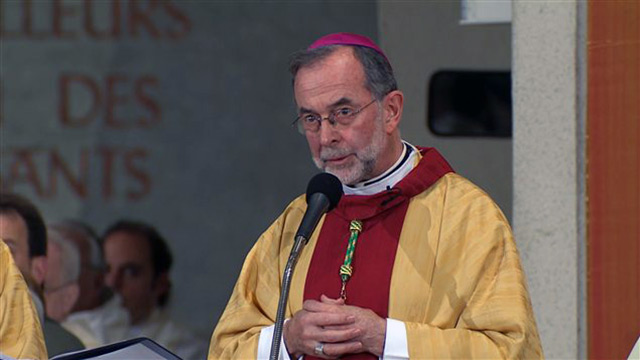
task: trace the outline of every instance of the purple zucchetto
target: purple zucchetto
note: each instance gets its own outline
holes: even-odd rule
[[[381,55],[389,62],[388,58],[386,56],[380,47],[367,37],[362,35],[351,33],[347,33],[344,32],[340,33],[335,33],[326,35],[318,39],[309,46],[308,49],[309,50],[331,45],[354,45],[367,47],[373,49]]]

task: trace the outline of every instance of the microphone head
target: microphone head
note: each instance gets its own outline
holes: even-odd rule
[[[343,189],[342,184],[336,176],[328,173],[321,173],[314,176],[309,182],[306,193],[306,200],[308,204],[311,196],[316,193],[322,193],[329,199],[329,207],[327,211],[329,211],[336,207],[343,194]]]

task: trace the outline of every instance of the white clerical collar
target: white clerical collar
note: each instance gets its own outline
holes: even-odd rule
[[[419,152],[414,146],[404,141],[403,151],[397,161],[386,171],[382,174],[372,179],[353,185],[343,185],[343,190],[346,195],[372,195],[386,190],[392,187],[400,181],[414,168]]]

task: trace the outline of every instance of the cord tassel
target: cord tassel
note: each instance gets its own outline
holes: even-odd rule
[[[353,269],[352,262],[354,254],[357,241],[359,235],[362,230],[362,222],[358,220],[351,220],[349,228],[351,233],[348,244],[343,265],[340,268],[340,275],[342,283],[340,297],[346,301],[346,285],[353,273]]]

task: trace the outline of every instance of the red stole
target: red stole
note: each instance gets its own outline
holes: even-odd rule
[[[400,234],[411,197],[423,192],[445,174],[452,171],[450,167],[434,148],[420,148],[423,157],[417,166],[401,181],[393,188],[377,194],[367,196],[357,195],[343,196],[337,207],[326,215],[307,274],[304,293],[304,300],[311,299],[319,300],[321,293],[334,299],[340,296],[341,282],[339,268],[343,263],[350,234],[349,225],[351,220],[360,220],[363,224],[363,229],[358,238],[352,263],[353,273],[346,286],[347,304],[371,309],[380,317],[387,318],[391,277]],[[377,359],[374,355],[367,353],[344,356],[343,359]],[[304,359],[317,359],[306,355]]]

